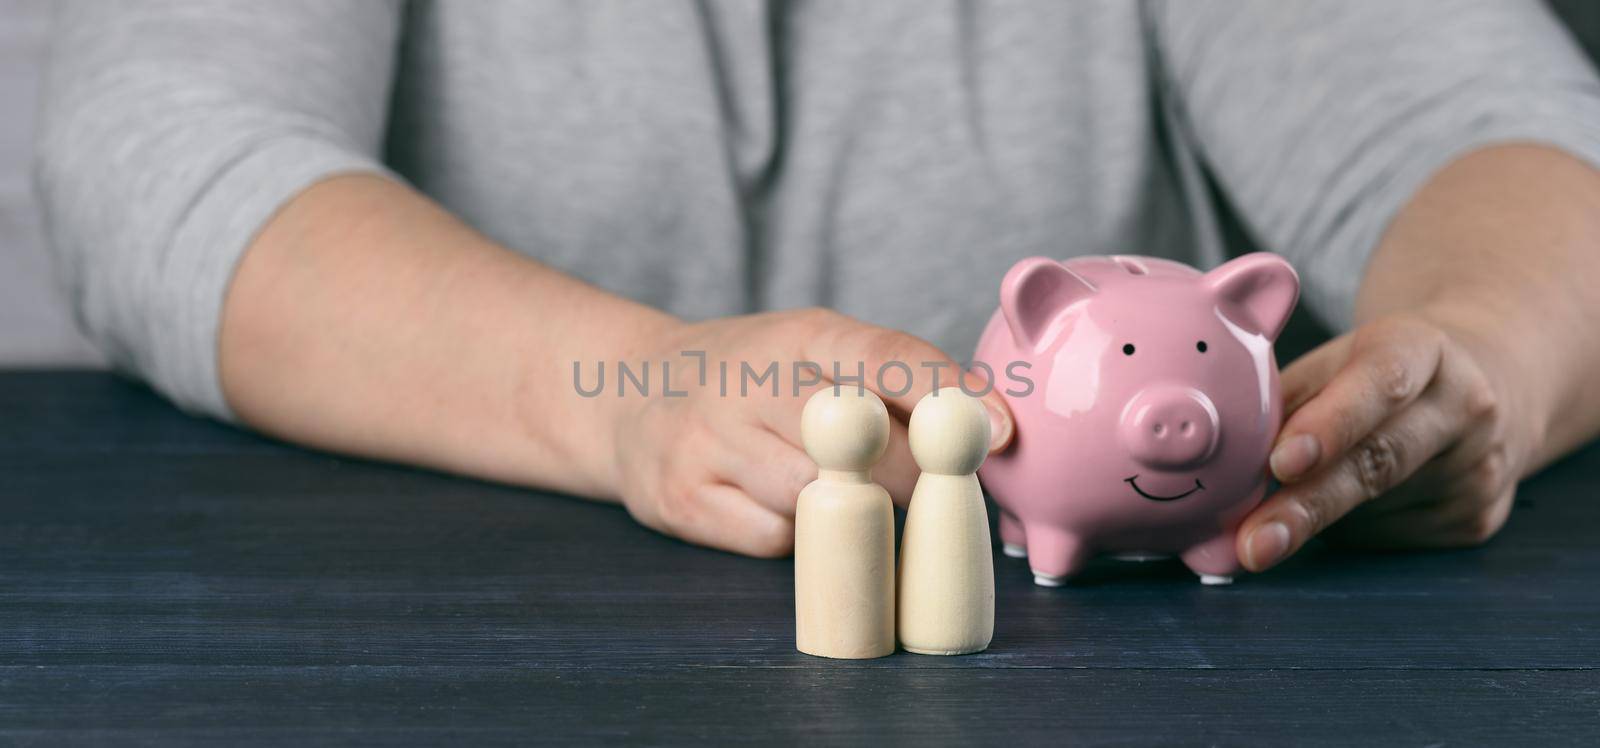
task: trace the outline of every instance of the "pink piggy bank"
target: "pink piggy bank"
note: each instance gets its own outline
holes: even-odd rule
[[[1037,585],[1057,586],[1096,554],[1148,557],[1176,555],[1207,584],[1227,584],[1242,568],[1235,551],[1235,533],[1244,516],[1263,499],[1267,483],[1266,460],[1283,416],[1273,345],[1297,301],[1300,283],[1290,264],[1274,254],[1245,255],[1206,273],[1172,261],[1134,256],[1084,257],[1063,262],[1035,257],[1018,262],[1002,280],[1000,306],[981,337],[974,360],[988,364],[1016,419],[1016,438],[1009,449],[986,460],[979,477],[1000,508],[1000,535],[1008,556],[1028,558]]]

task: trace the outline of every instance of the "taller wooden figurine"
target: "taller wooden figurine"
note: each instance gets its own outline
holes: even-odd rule
[[[994,575],[988,520],[981,487],[976,472],[986,458],[991,429],[983,404],[953,386],[925,395],[915,408],[907,428],[912,454],[922,472],[913,491],[902,536],[898,593],[898,637],[905,650],[922,654],[953,655],[977,652],[987,648],[993,635],[995,603]]]
[[[882,457],[888,444],[890,429],[888,410],[876,395],[860,387],[828,387],[813,394],[803,410],[801,426],[803,446],[819,469],[818,478],[803,489],[797,500],[795,530],[796,645],[802,653],[833,658],[860,659],[887,656],[895,651],[895,576],[893,507],[888,493],[871,479],[870,470]]]

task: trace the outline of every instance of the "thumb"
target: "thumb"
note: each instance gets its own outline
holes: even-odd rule
[[[1293,361],[1284,368],[1280,377],[1284,416],[1289,416],[1322,390],[1333,377],[1343,366],[1350,354],[1351,335],[1346,334],[1329,341]]]
[[[934,345],[909,333],[857,322],[833,338],[820,341],[824,346],[812,348],[811,353],[826,361],[850,361],[849,370],[859,361],[865,386],[881,397],[890,409],[906,419],[923,397],[938,388],[957,384],[984,404],[990,420],[990,454],[1003,449],[1013,440],[1014,423],[1010,409],[993,383],[980,373],[962,370],[956,362]]]
[[[979,399],[984,405],[989,417],[990,427],[989,454],[996,454],[1007,448],[1014,439],[1015,431],[1015,422],[1008,403],[1001,394],[999,385],[988,378],[969,369],[962,374],[964,387],[964,391],[971,393],[983,392]]]

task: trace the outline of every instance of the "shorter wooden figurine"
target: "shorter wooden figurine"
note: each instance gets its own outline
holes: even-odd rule
[[[802,489],[797,501],[795,527],[796,646],[802,653],[831,658],[858,659],[886,656],[895,651],[894,517],[890,496],[870,478],[870,470],[882,457],[889,441],[889,415],[880,398],[860,387],[828,387],[814,394],[803,409],[801,429],[804,448],[820,469],[817,479]]]
[[[915,407],[908,427],[911,452],[922,472],[912,494],[902,538],[898,587],[898,636],[904,649],[920,654],[953,655],[978,652],[987,648],[993,635],[995,601],[994,576],[988,520],[980,483],[975,473],[986,457],[991,428],[983,404],[954,386],[928,394]]]

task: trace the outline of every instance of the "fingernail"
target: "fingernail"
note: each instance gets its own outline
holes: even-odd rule
[[[1280,562],[1289,550],[1290,540],[1290,529],[1282,522],[1272,521],[1255,530],[1247,540],[1246,549],[1251,567],[1256,570],[1262,570]]]
[[[1301,434],[1286,440],[1273,451],[1269,459],[1271,470],[1279,481],[1287,482],[1304,474],[1314,466],[1320,457],[1320,447],[1316,438],[1308,434]]]
[[[1012,425],[1010,418],[998,408],[991,404],[985,402],[985,408],[989,417],[990,433],[989,449],[991,453],[996,451],[1009,442]]]

